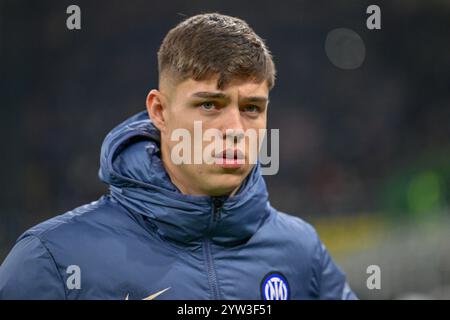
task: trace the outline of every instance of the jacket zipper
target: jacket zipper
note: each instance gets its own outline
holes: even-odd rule
[[[212,298],[215,300],[219,300],[220,296],[218,283],[216,271],[214,265],[211,246],[210,234],[203,241],[204,252],[206,263],[209,283],[212,291]],[[220,213],[223,203],[221,199],[217,198],[213,198],[212,209],[212,220],[209,229],[209,234],[213,230],[217,222],[220,217]]]

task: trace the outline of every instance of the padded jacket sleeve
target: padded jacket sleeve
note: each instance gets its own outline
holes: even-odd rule
[[[64,283],[51,254],[38,237],[32,235],[28,235],[20,238],[0,267],[0,300],[26,300],[31,299],[35,300],[44,299],[66,299],[66,296]]]
[[[319,241],[318,255],[319,261],[318,265],[319,269],[318,275],[319,299],[323,300],[327,300],[331,299],[336,300],[353,300],[357,299],[356,295],[352,291],[347,283],[345,274],[339,269],[332,259],[322,242]]]

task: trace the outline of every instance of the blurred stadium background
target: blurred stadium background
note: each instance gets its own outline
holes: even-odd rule
[[[217,11],[245,19],[267,42],[273,53],[278,70],[278,81],[272,93],[269,111],[269,128],[280,128],[280,172],[275,176],[266,177],[273,205],[279,209],[301,217],[314,225],[332,254],[348,276],[351,285],[361,299],[450,299],[450,1],[395,0],[391,1],[225,1],[40,1],[0,0],[0,109],[2,138],[0,212],[0,262],[4,258],[20,234],[34,224],[99,197],[107,189],[97,178],[99,151],[104,135],[121,120],[143,109],[147,91],[157,85],[156,52],[165,33],[184,17],[203,12]],[[337,28],[351,28],[361,37],[365,48],[365,58],[360,68],[345,70],[332,65],[324,49],[327,33]],[[82,30],[70,32],[66,27],[66,8],[71,4],[79,4],[82,14]],[[375,3],[381,7],[381,30],[367,30],[366,7]],[[381,269],[381,290],[369,290],[366,286],[368,265],[378,265]]]

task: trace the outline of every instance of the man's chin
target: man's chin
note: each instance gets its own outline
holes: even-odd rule
[[[205,193],[211,196],[219,196],[232,195],[239,187],[243,181],[245,177],[244,175],[237,175],[223,174],[218,177],[211,178],[208,182],[207,190],[205,190]]]

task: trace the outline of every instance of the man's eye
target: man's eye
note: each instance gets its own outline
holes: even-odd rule
[[[243,108],[244,111],[250,113],[257,113],[259,111],[259,107],[254,105],[248,105]]]
[[[208,111],[212,110],[217,107],[216,106],[214,103],[215,102],[205,102],[199,105],[203,108],[203,109]]]

